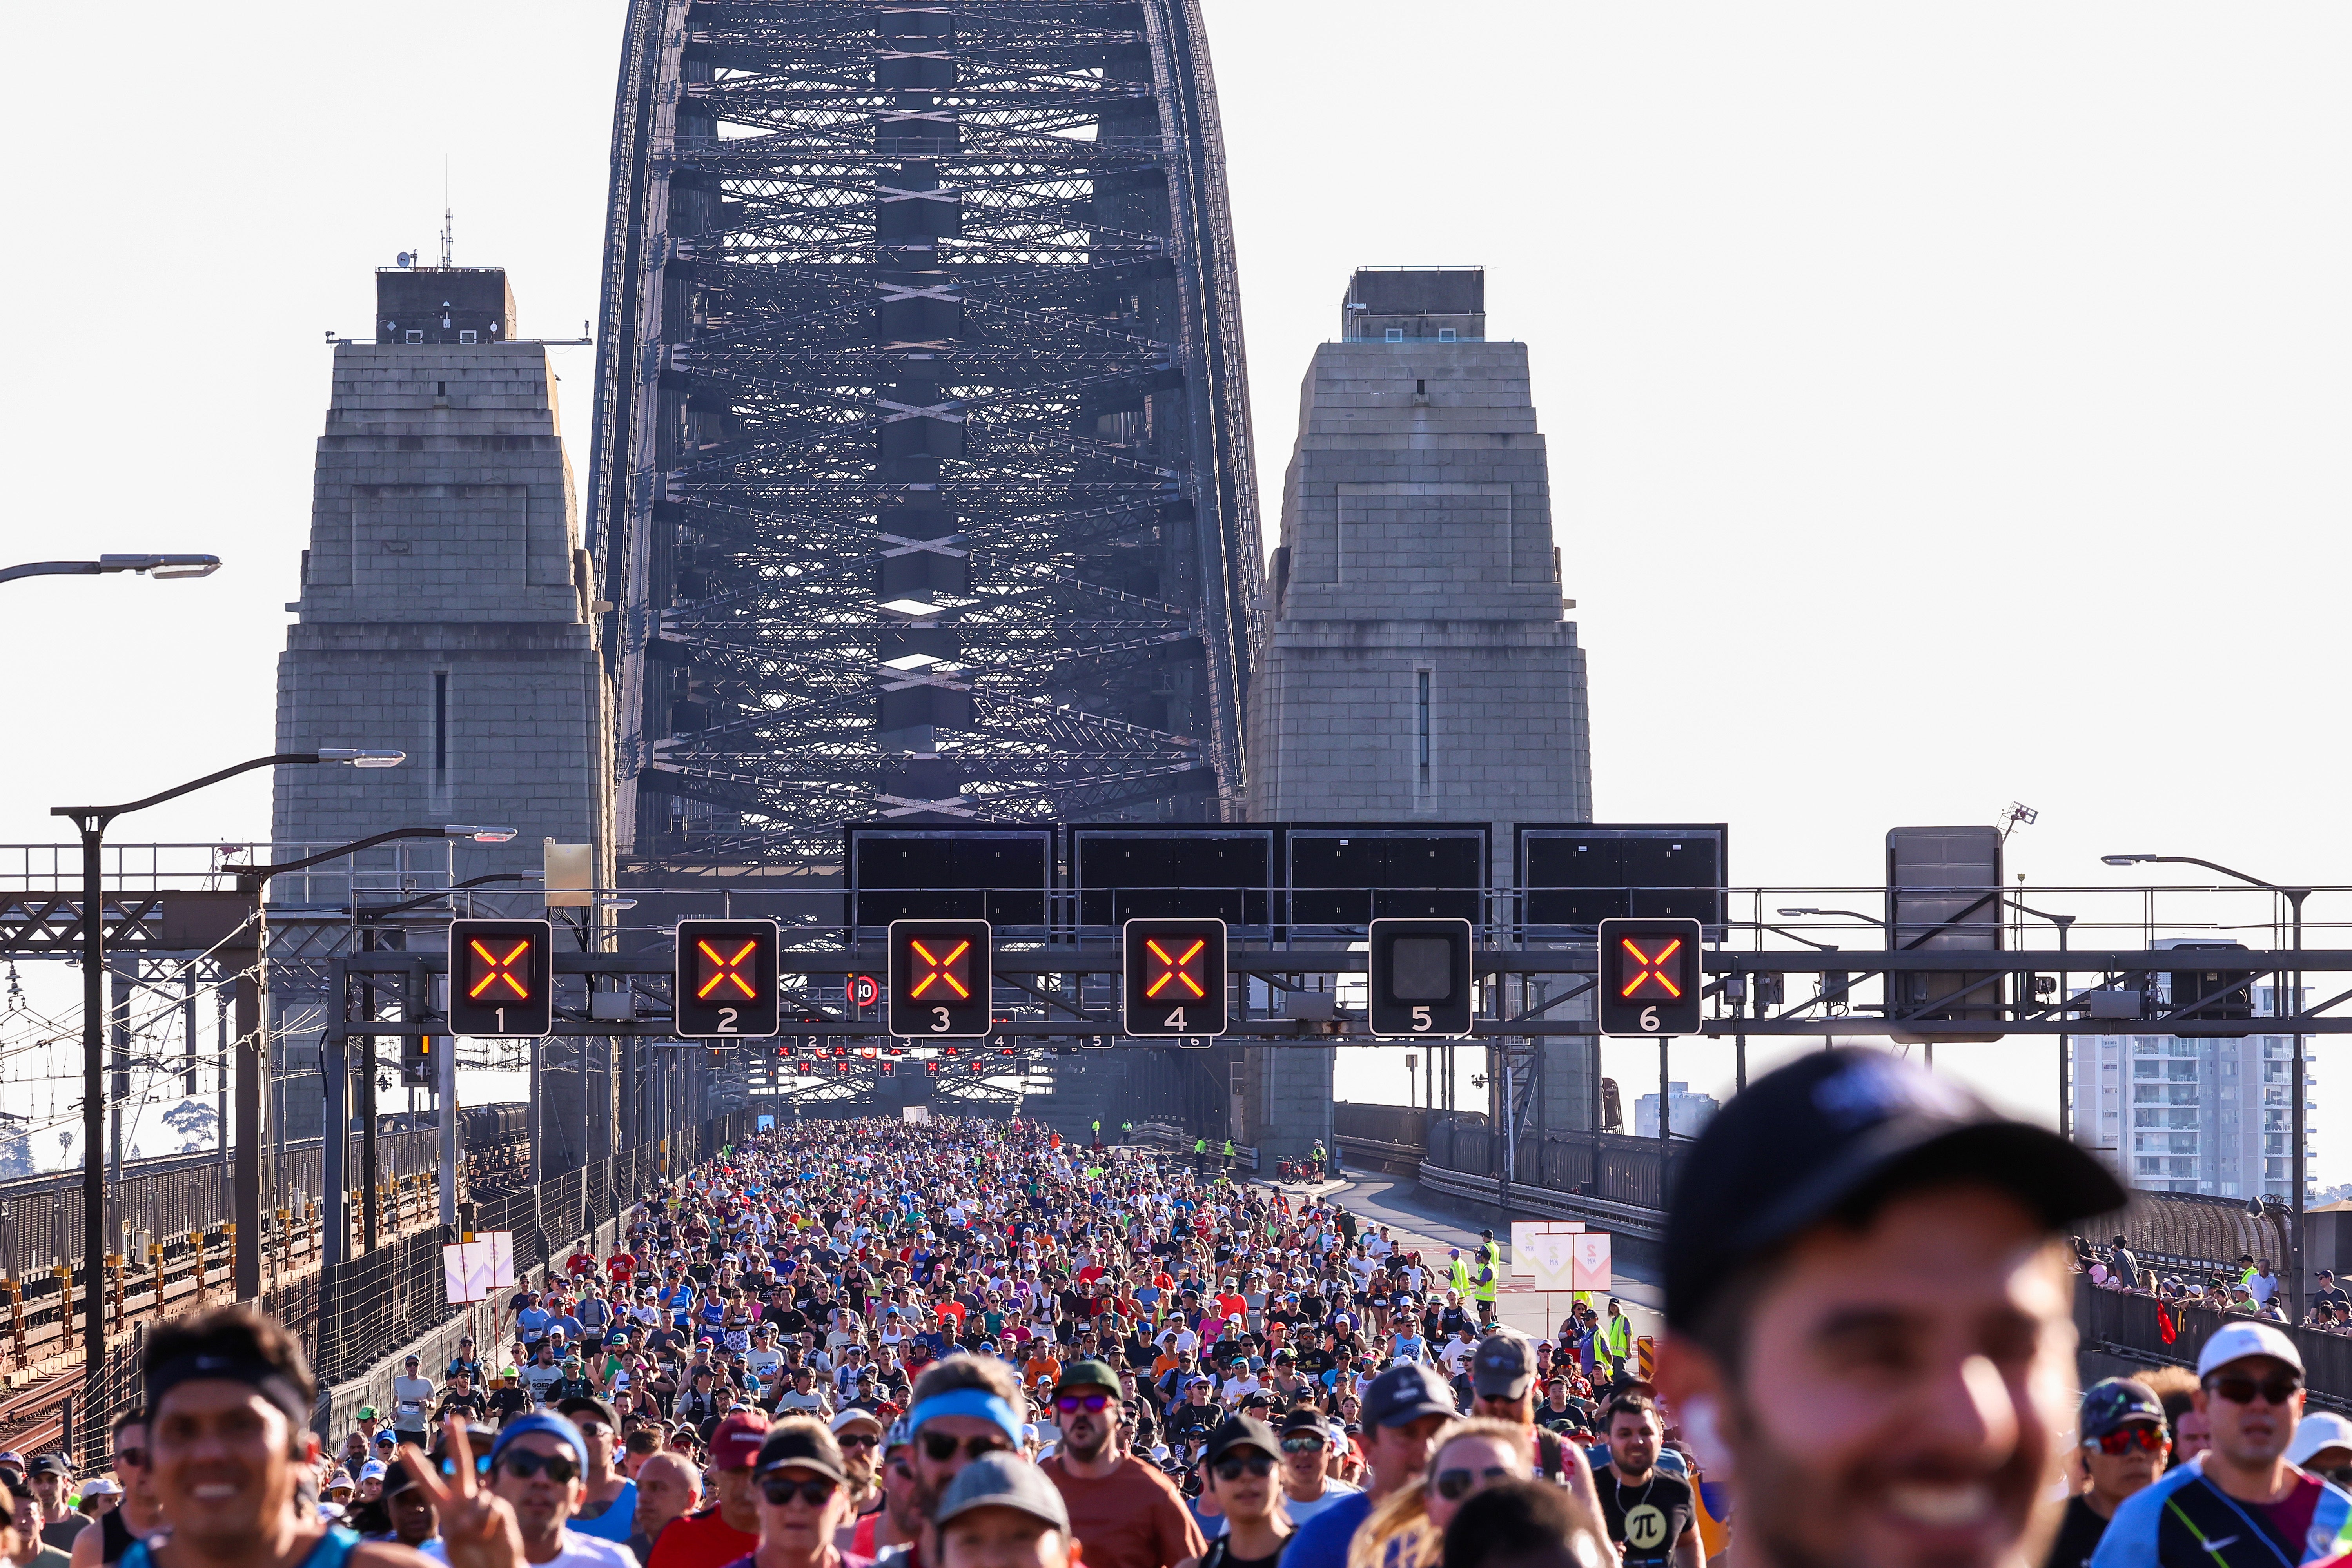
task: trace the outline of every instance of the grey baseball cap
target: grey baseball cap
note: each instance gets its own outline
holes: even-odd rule
[[[1063,1531],[1070,1531],[1069,1514],[1059,1490],[1039,1468],[1024,1458],[996,1451],[971,1461],[958,1474],[942,1499],[933,1523],[941,1527],[965,1512],[990,1507],[1010,1508],[1034,1517]]]

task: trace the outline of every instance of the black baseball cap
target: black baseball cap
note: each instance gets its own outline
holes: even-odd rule
[[[1472,1360],[1472,1389],[1480,1398],[1517,1399],[1526,1395],[1534,1375],[1532,1354],[1527,1342],[1514,1333],[1492,1333],[1479,1344]]]
[[[607,1427],[617,1430],[621,1424],[611,1405],[600,1397],[583,1395],[573,1395],[560,1401],[556,1407],[559,1413],[568,1417],[576,1417],[583,1415],[593,1416]]]
[[[1361,1420],[1366,1426],[1399,1427],[1427,1415],[1458,1415],[1450,1389],[1434,1369],[1420,1362],[1391,1366],[1375,1377],[1367,1388],[1361,1405]]]
[[[838,1445],[830,1431],[810,1420],[788,1421],[768,1431],[762,1439],[752,1468],[758,1475],[790,1467],[809,1468],[838,1483],[845,1480],[846,1475]]]
[[[1203,1462],[1213,1463],[1230,1450],[1239,1447],[1256,1447],[1270,1458],[1280,1458],[1279,1441],[1271,1426],[1262,1420],[1246,1415],[1229,1418],[1213,1429],[1208,1439]]]
[[[1309,1404],[1293,1406],[1284,1418],[1281,1430],[1286,1435],[1295,1432],[1311,1431],[1328,1439],[1328,1419],[1320,1410]]]
[[[1689,1331],[1736,1271],[1823,1219],[1861,1215],[1893,1194],[1951,1180],[1988,1184],[2010,1192],[2053,1228],[2123,1208],[2126,1195],[2114,1176],[2086,1152],[2048,1130],[2004,1118],[1948,1077],[1937,1077],[1882,1051],[1843,1047],[1808,1054],[1759,1079],[1727,1103],[1699,1135],[1679,1175],[1668,1218],[1664,1253],[1665,1313],[1670,1326]]]

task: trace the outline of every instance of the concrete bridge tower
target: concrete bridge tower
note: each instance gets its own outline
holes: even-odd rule
[[[1268,590],[1268,634],[1250,700],[1250,816],[1256,821],[1490,823],[1494,828],[1490,886],[1508,884],[1513,824],[1590,821],[1591,804],[1584,657],[1562,597],[1560,555],[1552,527],[1546,447],[1532,403],[1528,345],[1487,340],[1483,269],[1358,270],[1343,300],[1340,337],[1318,347],[1302,387],[1299,431],[1287,473]],[[1250,1130],[1286,1154],[1329,1131],[1330,1053],[1256,1049]],[[1587,1121],[1589,1047],[1562,1040],[1548,1046],[1538,1122],[1569,1127]]]
[[[514,301],[503,269],[425,267],[378,272],[373,339],[334,345],[331,396],[317,453],[311,528],[278,684],[278,749],[287,752],[338,743],[400,747],[406,764],[370,775],[363,788],[317,767],[282,768],[276,781],[272,835],[278,845],[333,846],[395,826],[470,822],[518,828],[511,843],[457,847],[456,877],[540,870],[544,840],[592,845],[599,886],[612,886],[608,706],[597,643],[600,608],[559,428],[556,372],[546,344],[516,339]],[[573,1071],[583,1041],[550,1045],[541,1171],[562,1171],[601,1151],[611,1135],[612,1071]],[[538,916],[544,908],[534,881],[484,888],[480,911]],[[289,1133],[306,1114],[315,1131],[319,1097],[288,1093]]]

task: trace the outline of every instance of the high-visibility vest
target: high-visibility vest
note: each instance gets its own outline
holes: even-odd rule
[[[1450,1267],[1450,1283],[1453,1289],[1466,1295],[1470,1292],[1471,1287],[1470,1270],[1466,1260],[1457,1258],[1452,1260]]]

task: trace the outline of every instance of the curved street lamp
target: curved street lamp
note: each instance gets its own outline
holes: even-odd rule
[[[205,577],[219,569],[222,563],[217,555],[177,553],[173,554],[109,554],[93,561],[60,561],[28,563],[0,569],[0,582],[38,575],[89,575],[131,573],[148,574],[157,579]]]

